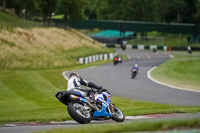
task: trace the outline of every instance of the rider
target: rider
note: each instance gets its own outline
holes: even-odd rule
[[[136,70],[138,73],[139,69],[138,64],[135,64],[133,68],[132,67],[131,71]]]
[[[73,72],[72,74],[71,72],[68,82],[67,91],[76,91],[80,92],[82,96],[85,96],[83,97],[90,95],[88,94],[90,89],[81,89],[81,85],[82,85],[93,88],[97,89],[101,91],[108,91],[105,89],[101,87],[103,86],[98,86],[96,85],[92,82],[90,82],[80,77],[77,73]]]

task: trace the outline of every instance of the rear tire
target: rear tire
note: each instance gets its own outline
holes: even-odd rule
[[[112,114],[112,119],[117,122],[123,122],[124,120],[125,119],[123,114],[121,110],[115,106],[114,108],[114,112]]]
[[[92,118],[92,116],[90,112],[86,110],[82,110],[84,109],[84,107],[81,103],[75,102],[71,102],[70,104],[69,102],[67,109],[69,114],[73,119],[79,123],[84,124],[86,124],[90,122]]]
[[[134,72],[132,72],[132,78],[134,79],[136,77],[136,73]]]

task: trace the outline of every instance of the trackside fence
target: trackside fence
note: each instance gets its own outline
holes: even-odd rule
[[[105,60],[110,60],[114,58],[115,55],[116,57],[117,53],[110,53],[108,54],[102,54],[94,55],[86,57],[83,57],[79,58],[79,63],[82,64],[87,64],[98,61]]]

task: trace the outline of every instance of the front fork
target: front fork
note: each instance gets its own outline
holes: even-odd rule
[[[114,106],[111,102],[110,105],[110,110],[112,114],[114,111]]]

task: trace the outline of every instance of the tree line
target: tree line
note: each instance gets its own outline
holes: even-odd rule
[[[2,6],[2,10],[6,12],[6,9],[14,9],[15,14],[19,16],[25,13],[26,19],[42,18],[43,21],[49,23],[53,15],[64,14],[63,20],[71,19],[72,20],[117,20],[140,21],[154,22],[181,23],[187,23],[200,24],[200,0],[1,0],[0,3]]]

